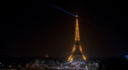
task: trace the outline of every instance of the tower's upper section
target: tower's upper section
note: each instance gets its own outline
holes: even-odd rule
[[[75,41],[80,41],[79,28],[78,15],[76,15],[76,19],[75,30]]]

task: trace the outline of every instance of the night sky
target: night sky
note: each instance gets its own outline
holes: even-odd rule
[[[126,2],[114,0],[76,0],[78,1],[72,0],[26,0],[22,1],[7,1],[3,2],[1,10],[2,12],[0,24],[0,35],[1,33],[0,40],[2,41],[0,47],[0,55],[22,56],[43,56],[48,53],[50,57],[68,57],[71,51],[74,39],[75,19],[76,18],[51,6],[48,4],[52,4],[62,8],[70,12],[74,13],[78,12],[79,16],[80,31],[81,43],[86,56],[89,58],[95,57],[94,58],[117,56],[128,54],[128,36],[127,32],[128,28],[127,26],[128,22],[127,10],[127,6]]]

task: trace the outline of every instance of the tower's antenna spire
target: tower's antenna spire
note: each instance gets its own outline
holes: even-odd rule
[[[75,17],[78,18],[79,17],[77,11]]]

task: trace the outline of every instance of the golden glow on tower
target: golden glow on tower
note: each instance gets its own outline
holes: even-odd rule
[[[87,59],[85,55],[83,53],[82,55],[83,58],[86,62]]]
[[[81,53],[83,53],[82,48],[80,45],[79,49]]]
[[[75,44],[72,49],[72,53],[74,53],[76,49],[76,48]]]
[[[77,49],[78,46],[78,50],[79,50],[84,61],[88,60],[87,59],[83,52],[82,45],[81,47],[80,40],[79,30],[78,17],[76,17],[75,32],[75,44],[73,46],[71,54],[68,58],[68,61],[72,61],[74,58],[73,54],[74,54]],[[76,43],[79,43],[77,46]]]
[[[73,60],[73,56],[71,54],[68,58],[68,61],[72,61]]]
[[[80,41],[79,30],[78,17],[77,16],[76,21],[75,34],[75,41]]]

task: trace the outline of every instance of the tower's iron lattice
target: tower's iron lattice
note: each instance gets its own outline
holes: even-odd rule
[[[82,60],[86,61],[86,56],[84,55],[82,47],[80,41],[79,28],[79,26],[78,17],[76,17],[75,31],[75,39],[71,53],[67,60],[70,61],[75,61]]]

